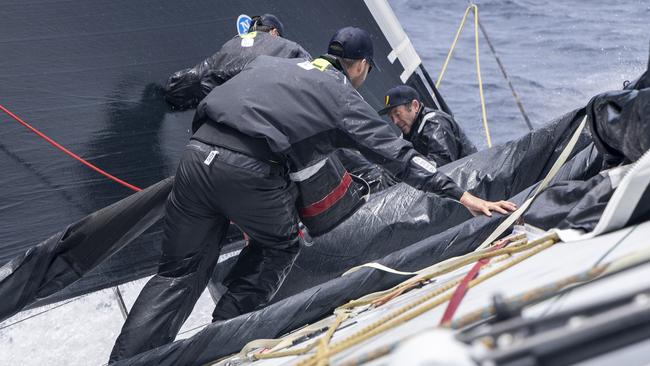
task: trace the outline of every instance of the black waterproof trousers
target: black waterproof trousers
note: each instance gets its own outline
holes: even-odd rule
[[[289,181],[285,168],[271,163],[267,163],[227,149],[191,140],[181,159],[172,191],[166,203],[162,254],[157,274],[146,284],[132,308],[112,351],[110,361],[120,360],[173,341],[204,289],[216,264],[230,219],[252,238],[249,243],[241,252],[237,262],[224,281],[228,290],[219,301],[213,313],[213,320],[228,319],[263,306],[271,300],[286,276],[299,252],[298,224],[299,219],[295,206],[297,188]]]

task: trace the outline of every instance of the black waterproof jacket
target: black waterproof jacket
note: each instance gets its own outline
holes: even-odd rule
[[[345,74],[335,67],[336,61],[322,58],[312,61],[259,56],[239,74],[223,85],[215,88],[198,106],[194,122],[205,121],[192,138],[210,144],[219,145],[219,134],[212,124],[224,124],[248,136],[265,140],[272,152],[283,159],[293,172],[304,169],[325,158],[338,148],[352,148],[360,150],[368,159],[384,167],[397,178],[420,190],[442,194],[458,200],[464,191],[445,175],[437,172],[435,165],[417,152],[409,142],[401,138],[394,128],[381,118],[350,83]]]
[[[403,137],[413,144],[414,148],[429,159],[436,162],[437,166],[441,166],[471,154],[475,153],[477,149],[450,115],[442,111],[426,108],[420,108],[420,109],[409,134]]]
[[[251,61],[260,55],[266,55],[287,58],[311,58],[310,54],[298,44],[285,38],[273,36],[265,32],[252,32],[242,36],[236,36],[224,44],[219,51],[194,67],[178,71],[169,78],[166,87],[166,100],[175,109],[184,109],[193,108],[216,86],[220,85],[238,73]]]

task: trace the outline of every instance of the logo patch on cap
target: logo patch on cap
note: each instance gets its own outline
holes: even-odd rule
[[[391,96],[387,95],[385,97],[385,106],[389,106],[390,97]]]
[[[241,36],[247,33],[248,33],[251,24],[252,18],[249,16],[245,14],[241,14],[237,19],[237,30],[239,35]]]

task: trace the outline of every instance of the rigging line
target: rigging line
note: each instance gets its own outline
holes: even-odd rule
[[[437,89],[440,88],[440,85],[447,68],[449,62],[452,56],[457,44],[460,35],[463,29],[468,15],[471,8],[471,5],[466,9],[462,19],[451,46],[449,50],[435,85]]]
[[[102,175],[136,192],[141,191],[141,188],[137,187],[114,176],[101,169],[85,160],[67,149],[24,121],[16,115],[0,104],[0,109],[6,114],[55,147],[76,160]]]
[[[74,298],[51,307],[45,310],[31,315],[19,320],[12,323],[0,326],[0,330],[4,329],[9,328],[17,324],[44,314],[78,300],[88,296],[88,293]],[[115,295],[116,295],[120,309],[125,320],[128,315],[128,311],[124,302],[122,295],[118,286],[115,286],[113,289]]]
[[[12,323],[1,326],[0,325],[0,330],[8,328],[27,320],[44,314],[50,311],[68,304],[81,298],[82,297],[78,297],[52,307],[40,312],[31,315],[19,320]]]
[[[620,244],[622,244],[624,240],[634,232],[638,227],[638,225],[636,225],[631,228],[628,233],[627,233],[620,239],[601,256],[592,267],[592,268],[597,266],[601,264],[605,259],[608,256],[617,248],[618,248]]]
[[[456,287],[452,295],[440,321],[441,326],[451,321],[452,320],[469,288],[468,289],[469,282],[475,279],[483,268],[485,266],[489,263],[492,258],[488,258],[479,259]],[[499,243],[489,247],[489,250],[497,250],[502,248],[509,243],[509,240],[504,240]]]
[[[517,105],[530,131],[533,131],[534,129],[528,115],[525,110],[522,102],[519,96],[515,90],[513,85],[500,59],[497,54],[495,49],[482,23],[478,19],[478,24],[481,31],[498,65],[500,70],[508,85],[511,91]]]
[[[481,72],[479,52],[478,19],[479,19],[478,8],[475,4],[471,4],[471,8],[473,8],[474,14],[474,27],[475,45],[476,67],[479,90],[480,99],[481,103],[482,119],[487,141],[488,148],[492,148],[491,137],[489,131],[484,93]]]
[[[104,176],[136,192],[141,191],[141,188],[138,187],[124,181],[106,172],[73,153],[29,124],[0,104],[0,110],[1,110],[10,117],[27,128],[46,141],[58,149],[71,157]],[[118,287],[114,287],[114,293],[121,311],[126,320],[128,312],[124,303],[122,295]]]
[[[411,320],[450,300],[453,294],[448,292],[446,287],[442,286],[439,290],[425,295],[388,314],[363,328],[359,331],[329,347],[319,354],[312,355],[296,364],[296,366],[319,366],[322,361],[327,361],[333,356],[353,346],[376,336]],[[557,242],[557,238],[551,238],[537,245],[527,252],[519,256],[502,266],[488,273],[484,274],[469,282],[468,288],[471,288],[518,264],[553,245]]]
[[[442,80],[457,44],[460,35],[466,22],[469,13],[473,11],[474,17],[474,27],[475,49],[476,68],[481,106],[482,121],[486,136],[488,149],[492,147],[491,137],[489,132],[489,128],[487,118],[486,106],[483,88],[480,63],[478,27],[478,7],[470,1],[465,11],[460,24],[458,28],[453,41],[439,75],[436,84],[436,88],[439,88]]]
[[[210,323],[212,322],[208,323],[207,323],[199,325],[189,329],[183,331],[178,333],[178,336],[191,332],[198,329],[203,328],[213,323]]]
[[[122,315],[125,321],[127,318],[129,313],[123,298],[121,291],[120,292],[119,286],[116,286],[112,288]]]
[[[628,232],[609,248],[606,251],[592,266],[591,269],[597,268],[611,253],[623,243],[638,226],[633,226]],[[549,300],[549,304],[546,308],[541,314],[541,316],[545,316],[555,310],[555,306],[563,299],[567,296],[570,295],[574,288],[570,288]]]

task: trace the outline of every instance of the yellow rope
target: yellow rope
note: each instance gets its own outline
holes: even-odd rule
[[[460,268],[469,264],[485,258],[490,258],[506,254],[511,254],[526,250],[539,244],[544,241],[551,239],[556,240],[557,234],[552,234],[530,242],[530,243],[523,239],[517,239],[507,247],[495,250],[485,249],[480,251],[474,252],[458,257],[451,258],[423,270],[418,271],[420,274],[401,283],[388,290],[372,293],[342,305],[341,308],[352,308],[369,304],[385,297],[391,296],[394,292],[399,291],[404,287],[407,287],[420,282],[429,280],[433,278]],[[521,236],[515,237],[520,238]]]
[[[446,58],[440,73],[436,82],[436,88],[439,88],[442,80],[457,44],[460,35],[463,29],[470,11],[473,11],[474,15],[474,28],[475,48],[476,66],[479,91],[481,105],[483,126],[486,134],[486,138],[488,147],[492,147],[491,138],[487,118],[486,106],[483,88],[482,78],[480,65],[479,38],[478,32],[479,28],[478,19],[478,7],[474,4],[469,4],[465,11],[462,19]]]
[[[474,22],[475,44],[476,65],[477,75],[481,105],[482,112],[482,116],[483,124],[486,135],[487,143],[488,147],[492,147],[491,139],[488,125],[486,109],[481,72],[479,52],[479,48],[478,21],[479,17],[478,12],[478,7],[474,4],[470,4],[474,11]]]
[[[440,73],[436,82],[436,88],[439,88],[442,80],[447,68],[449,62],[452,56],[458,41],[460,35],[463,29],[468,15],[471,8],[471,6],[468,6],[463,16],[462,20],[456,33],[455,37],[449,50],[447,56]]]
[[[316,340],[306,346],[299,348],[291,350],[283,351],[278,351],[270,353],[256,354],[251,357],[256,360],[277,358],[291,356],[296,356],[304,354],[308,352],[312,349],[318,344],[318,340]]]
[[[322,343],[320,338],[303,347],[285,351],[273,350],[268,353],[262,353],[254,354],[252,357],[257,360],[303,355]],[[331,337],[340,324],[350,316],[349,309],[362,305],[357,303],[355,306],[349,306],[355,302],[351,302],[338,308],[334,313],[345,314],[345,318],[339,321],[340,315],[335,319],[329,327],[327,334],[324,338],[328,344]],[[507,256],[518,251],[522,251],[535,245],[535,243],[529,243],[519,240],[512,243],[509,251],[493,251],[489,257],[501,255]],[[435,293],[440,294],[458,285],[463,277],[447,282],[436,290]],[[479,253],[471,253],[466,256],[471,256],[472,258],[462,262],[457,263],[458,268],[462,267],[466,262],[471,263],[473,258],[480,258]],[[244,349],[246,354],[252,347],[259,344],[254,341],[252,346],[245,346]],[[267,344],[278,344],[280,340],[265,340]],[[523,235],[516,235],[512,239],[520,239]],[[305,332],[299,332],[295,335],[303,335]],[[391,298],[397,296],[393,294],[389,294]],[[293,336],[288,339],[295,339],[297,336]],[[314,325],[323,324],[321,322]],[[488,255],[483,256],[488,258]]]
[[[519,308],[548,299],[549,297],[558,295],[558,291],[591,282],[605,275],[619,272],[633,267],[641,263],[647,263],[650,259],[650,250],[646,249],[629,254],[622,258],[614,260],[608,263],[595,265],[587,271],[581,272],[524,292],[509,298],[505,300],[506,304]],[[403,339],[397,342],[381,346],[370,351],[362,354],[349,361],[342,362],[340,366],[358,366],[384,356],[391,352],[395,348],[397,344],[403,342]],[[476,310],[452,321],[448,326],[453,329],[460,329],[493,315],[495,311],[492,305],[488,307]],[[493,342],[493,340],[483,339],[483,342]]]
[[[319,361],[316,366],[327,366],[329,363],[329,358],[327,357],[329,346],[330,341],[334,333],[337,329],[349,316],[350,312],[346,311],[338,314],[332,326],[328,330],[324,337],[320,339],[319,345],[317,351],[316,356]]]
[[[327,345],[336,330],[340,325],[342,323],[350,317],[351,312],[347,310],[338,310],[334,312],[338,315],[337,316],[329,327],[326,333],[323,337],[318,339],[303,347],[284,351],[272,351],[268,353],[253,354],[252,358],[257,360],[264,359],[281,358],[279,357],[295,356],[305,354],[317,346],[321,348],[323,343]],[[296,339],[293,337],[289,339]]]
[[[328,360],[329,349],[327,345],[340,324],[350,317],[352,313],[350,309],[356,307],[370,303],[378,297],[376,295],[373,299],[366,301],[352,301],[338,308],[333,312],[338,316],[333,320],[324,319],[287,337],[271,340],[258,340],[251,342],[244,347],[239,355],[245,359],[247,353],[254,348],[276,346],[268,353],[251,355],[253,359],[268,359],[303,355],[318,346],[319,360],[324,359]],[[507,247],[496,250],[488,251],[489,249],[478,252],[469,253],[461,257],[452,258],[437,265],[444,265],[437,270],[425,275],[424,280],[452,271],[473,262],[485,258],[502,256],[493,261],[493,263],[509,257],[514,253],[524,251],[538,245],[546,240],[557,241],[556,235],[544,237],[528,243],[523,234],[517,234],[501,240],[510,240],[511,244]],[[291,345],[290,341],[323,326],[329,322],[328,330],[325,336],[312,342],[306,346],[291,350],[281,351],[279,350]],[[463,278],[459,277],[444,284],[431,293],[433,298],[455,287]],[[404,291],[403,286],[410,281],[406,281],[390,290],[379,293],[391,296],[392,292],[400,290]],[[421,304],[414,303],[409,309]]]
[[[449,300],[453,295],[452,291],[441,297],[435,298],[454,286],[445,285],[431,293],[423,296],[415,301],[406,305],[370,324],[351,336],[336,344],[331,347],[296,364],[298,366],[317,366],[322,364],[334,355],[366,340],[415,318]],[[536,254],[548,248],[558,241],[555,239],[549,239],[535,247],[529,252],[525,253],[495,270],[480,276],[468,283],[468,289],[477,285]],[[408,314],[408,311],[419,306],[421,306]],[[425,303],[432,299],[431,303]]]

